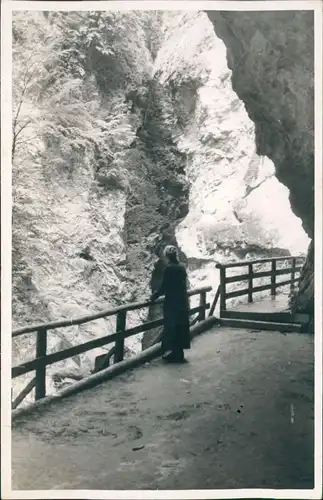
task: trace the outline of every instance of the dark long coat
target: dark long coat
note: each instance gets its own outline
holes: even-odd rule
[[[157,291],[151,296],[154,301],[158,296],[165,295],[163,307],[164,319],[164,331],[162,339],[162,345],[164,350],[173,350],[175,348],[190,349],[189,314],[189,301],[187,291],[187,274],[184,266],[179,263],[171,263],[166,266],[161,285]]]

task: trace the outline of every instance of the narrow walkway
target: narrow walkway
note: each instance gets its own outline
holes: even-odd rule
[[[289,303],[288,295],[280,293],[278,295],[271,297],[260,298],[251,303],[244,302],[236,304],[233,308],[228,307],[228,310],[232,310],[242,312],[273,313],[284,312],[289,310],[288,301]]]
[[[19,422],[15,422],[12,433],[13,489],[181,489],[234,488],[313,488],[313,338],[306,335],[215,328],[194,340],[186,365],[164,365],[162,360],[158,360],[92,389],[55,403],[48,408]]]

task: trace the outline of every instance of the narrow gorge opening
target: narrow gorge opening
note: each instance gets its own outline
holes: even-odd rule
[[[278,135],[276,147],[263,116],[270,116],[268,101],[259,124],[257,105],[250,105],[265,71],[251,49],[250,56],[258,65],[254,85],[239,74],[240,41],[246,52],[249,44],[267,56],[272,49],[265,35],[255,28],[252,39],[245,40],[243,28],[248,19],[244,16],[230,19],[235,35],[226,31],[226,13],[132,11],[128,12],[104,12],[48,13],[16,12],[14,16],[14,125],[13,176],[14,203],[13,226],[13,318],[15,326],[74,316],[149,297],[151,288],[159,283],[163,269],[161,251],[169,243],[179,245],[182,260],[188,265],[191,286],[211,284],[215,291],[218,280],[215,264],[219,261],[306,252],[312,235],[310,217],[299,200],[299,187],[291,190],[292,211],[287,187],[294,173],[288,174],[291,163],[299,165],[304,154],[308,161],[297,177],[297,184],[302,186],[301,177],[305,175],[307,194],[311,180],[310,139],[303,138],[308,151],[297,146],[293,158],[287,158],[286,145]],[[95,357],[105,351],[97,349],[68,362],[48,368],[49,392],[57,390],[53,380],[86,376],[93,368]],[[115,326],[112,320],[99,320],[96,325],[86,325],[62,331],[49,347],[51,353],[65,345],[84,342]],[[130,352],[149,346],[159,334],[155,331],[126,343]],[[14,345],[14,359],[24,358],[34,347],[22,341]],[[147,319],[144,313],[132,313],[127,320],[129,328]],[[148,312],[151,320],[160,314],[156,305]],[[278,40],[281,51],[287,43],[290,51],[290,39]],[[291,29],[299,20],[300,13],[291,23]],[[275,64],[289,64],[279,59],[274,58]],[[282,120],[272,118],[271,125]],[[273,153],[280,148],[279,158]],[[267,24],[262,31],[268,33]]]

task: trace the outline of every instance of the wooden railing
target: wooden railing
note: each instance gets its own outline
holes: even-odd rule
[[[52,364],[99,347],[114,343],[114,347],[110,351],[111,355],[114,355],[114,363],[122,362],[124,355],[124,345],[125,339],[134,335],[162,326],[164,320],[160,319],[144,323],[132,328],[126,328],[126,320],[127,312],[146,308],[152,305],[152,301],[147,301],[128,304],[104,311],[72,319],[68,319],[20,328],[13,331],[12,336],[14,338],[27,334],[36,334],[36,354],[35,358],[12,368],[12,379],[30,372],[35,371],[35,376],[26,386],[15,399],[12,403],[12,409],[16,408],[35,387],[35,400],[38,400],[46,396],[46,367]],[[51,354],[47,354],[47,335],[50,330],[84,324],[98,319],[110,317],[116,315],[116,332]],[[189,296],[199,295],[200,299],[199,306],[191,308],[189,312],[190,316],[198,314],[191,324],[204,320],[206,317],[206,310],[210,308],[210,304],[207,301],[207,292],[212,291],[212,286],[195,289],[188,292]],[[153,304],[161,304],[165,298],[161,297],[156,300]]]
[[[254,260],[242,261],[231,263],[216,265],[220,272],[220,283],[219,287],[220,307],[220,317],[222,312],[226,311],[227,303],[228,299],[245,295],[248,295],[248,303],[253,302],[253,294],[260,292],[270,290],[271,296],[275,296],[278,288],[289,285],[292,292],[296,283],[299,279],[299,275],[305,260],[305,256],[283,256],[285,257],[267,258]],[[227,286],[233,283],[247,282],[247,287],[232,291],[227,291]],[[265,284],[255,287],[254,280],[258,278],[266,278],[270,278],[270,283]],[[244,268],[242,273],[228,276],[227,270],[236,268]],[[259,266],[264,266],[270,263],[270,269],[257,271],[254,267]],[[277,281],[277,277],[286,274],[290,274],[289,279],[282,281]],[[283,267],[287,263],[287,267]],[[212,304],[211,310],[214,308]],[[244,269],[247,268],[247,273]],[[282,264],[281,268],[278,267]]]

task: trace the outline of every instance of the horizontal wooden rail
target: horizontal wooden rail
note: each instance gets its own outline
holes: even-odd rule
[[[226,293],[225,296],[226,299],[230,298],[239,297],[237,296],[247,295],[249,292],[249,288],[238,290],[232,292]],[[254,293],[267,290],[270,290],[272,286],[271,284],[266,284],[268,285],[257,286],[252,288],[252,292]],[[291,279],[286,281],[276,283],[275,287],[277,288],[283,286],[285,286],[291,283]],[[295,281],[299,280],[299,278],[295,278]]]
[[[99,319],[110,317],[122,311],[131,311],[141,309],[152,305],[152,301],[146,301],[142,302],[135,302],[99,312],[72,319],[67,319],[35,325],[28,326],[16,329],[12,333],[12,337],[16,337],[21,335],[38,331],[40,329],[44,328],[48,330],[64,327],[73,326],[82,324]],[[203,292],[208,292],[212,290],[211,286],[203,287],[188,291],[188,296],[191,296],[199,294]],[[162,303],[165,297],[161,297],[154,301],[154,304]]]
[[[13,332],[13,337],[30,333],[37,334],[36,341],[36,358],[18,365],[12,368],[12,379],[35,370],[36,374],[33,380],[29,383],[12,403],[12,407],[16,408],[31,391],[35,387],[35,400],[46,397],[46,367],[54,363],[67,359],[96,348],[105,346],[114,342],[114,345],[107,355],[109,357],[114,356],[114,363],[118,363],[122,361],[124,357],[124,346],[125,339],[134,335],[163,326],[164,322],[163,318],[143,323],[137,326],[127,329],[126,324],[126,315],[127,311],[131,311],[154,305],[163,303],[165,297],[161,297],[154,301],[137,302],[125,305],[98,313],[68,320],[63,320],[36,325],[18,329]],[[73,325],[78,325],[99,319],[113,316],[116,315],[116,330],[115,332],[66,349],[61,350],[47,355],[47,342],[48,330],[67,327]],[[189,316],[197,314],[196,322],[203,321],[206,316],[206,310],[210,309],[210,304],[206,300],[207,292],[211,291],[212,287],[202,287],[188,291],[188,296],[200,295],[200,305],[189,310]]]
[[[303,268],[300,266],[293,268],[292,267],[288,268],[284,268],[280,270],[275,271],[269,270],[271,271],[253,272],[253,279],[264,277],[270,277],[274,274],[277,276],[288,274],[292,273],[293,271],[297,272],[301,270]],[[226,276],[225,282],[227,283],[231,283],[241,281],[247,281],[249,277],[249,274],[241,274],[243,275],[238,275],[227,277]]]
[[[305,260],[307,258],[304,256],[286,256],[282,257],[268,258],[249,260],[242,261],[227,263],[220,263],[216,264],[216,268],[220,269],[221,268],[226,268],[224,269],[230,268],[248,266],[250,265],[267,263],[274,261],[278,262],[279,261],[283,261],[295,259]]]
[[[296,273],[300,273],[303,267],[305,260],[305,256],[282,256],[280,257],[258,259],[220,264],[216,265],[220,272],[220,316],[226,311],[227,303],[227,299],[231,299],[237,297],[247,295],[249,303],[253,301],[253,294],[259,292],[270,290],[271,296],[275,296],[277,289],[283,286],[290,285],[291,291],[293,291],[296,282],[299,281],[300,277],[296,277]],[[226,286],[239,282],[248,285],[244,289],[228,291]],[[244,272],[230,276],[227,273],[228,269],[247,267],[249,272]],[[270,283],[266,283],[258,286],[254,286],[255,280],[261,278],[270,278]],[[271,269],[263,270],[257,270],[254,266],[271,263]],[[286,275],[290,274],[290,279],[281,282],[277,282],[277,277]]]
[[[47,366],[52,364],[99,347],[107,345],[117,340],[120,332],[116,332],[116,333],[94,339],[85,343],[74,346],[70,348],[58,351],[40,358],[36,358],[12,368],[12,378],[15,378],[31,371],[35,370],[38,366],[43,365]],[[136,326],[124,331],[124,339],[132,336],[158,327],[163,325],[163,319],[159,319]],[[190,316],[191,315],[202,312],[203,307],[198,306],[189,311]],[[209,308],[211,304],[205,304],[205,309]]]

